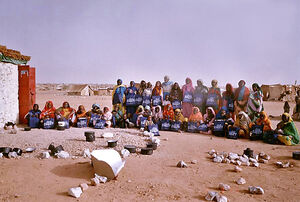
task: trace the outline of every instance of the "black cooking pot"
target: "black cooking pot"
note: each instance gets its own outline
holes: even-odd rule
[[[48,146],[48,150],[55,151],[55,147],[53,142]]]
[[[299,151],[295,151],[294,153],[293,151],[293,159],[300,160],[300,152]]]
[[[152,148],[154,150],[158,149],[157,148],[157,143],[148,143],[147,146],[147,148]]]
[[[107,143],[108,143],[108,147],[116,147],[117,145],[117,140],[108,140]]]
[[[246,148],[248,149],[244,150],[244,155],[245,155],[252,158],[254,157],[253,150],[249,149],[251,148]]]
[[[26,127],[25,126],[24,131],[30,131],[31,129],[31,127]]]
[[[153,149],[151,148],[142,148],[141,150],[141,154],[144,155],[152,155],[153,153]]]
[[[91,131],[86,131],[85,133],[86,141],[91,142],[95,141],[95,132]]]
[[[65,129],[65,127],[63,126],[57,126],[57,130],[64,131]]]
[[[17,153],[18,156],[21,156],[22,154],[22,149],[18,148],[14,148],[13,151]]]
[[[125,144],[124,149],[126,149],[131,153],[136,153],[136,146],[132,145],[126,145]]]

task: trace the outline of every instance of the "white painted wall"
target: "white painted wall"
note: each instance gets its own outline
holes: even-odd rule
[[[2,128],[6,122],[11,121],[17,123],[18,123],[19,110],[18,91],[18,66],[13,64],[0,62],[0,128]]]

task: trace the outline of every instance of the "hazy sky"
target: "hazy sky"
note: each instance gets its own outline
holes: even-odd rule
[[[117,78],[122,78],[126,84],[131,80],[139,81],[143,79],[152,81],[163,80],[163,75],[168,74],[174,80],[182,84],[187,76],[191,77],[194,83],[199,77],[208,85],[212,79],[217,79],[222,87],[228,82],[237,85],[238,80],[245,79],[248,84],[255,82],[268,84],[277,83],[293,83],[296,79],[300,84],[300,0],[124,0],[53,0],[49,1],[33,0],[0,0],[0,44],[5,45],[9,48],[20,50],[23,54],[33,56],[29,64],[37,68],[37,82],[94,83],[115,83]]]

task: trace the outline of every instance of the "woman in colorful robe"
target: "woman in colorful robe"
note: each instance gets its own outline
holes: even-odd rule
[[[248,115],[253,123],[259,116],[261,111],[263,111],[263,94],[261,89],[257,83],[254,83],[252,86],[253,91],[250,94],[248,100],[247,107],[247,111]]]
[[[174,112],[173,108],[171,104],[169,104],[164,107],[163,115],[163,119],[168,120],[174,120]]]
[[[282,120],[277,126],[276,132],[278,132],[278,140],[282,143],[289,146],[299,144],[299,133],[297,128],[296,127],[294,122],[291,117],[288,113],[284,113],[282,116]]]
[[[135,96],[137,93],[137,87],[136,89],[135,84],[133,80],[132,82],[131,80],[130,85],[126,90],[125,92],[126,100],[126,111],[128,118],[130,118],[131,119],[133,114],[134,114],[136,110],[136,106],[135,103],[132,105],[127,105],[127,100],[130,99],[134,99],[135,101]]]
[[[182,113],[184,117],[189,118],[190,114],[191,116],[193,105],[193,98],[194,88],[192,82],[193,81],[189,78],[186,78],[186,84],[182,87],[182,91],[183,95],[182,94],[183,99],[182,108]]]
[[[204,84],[203,86],[203,81],[200,79],[198,79],[197,82],[197,86],[195,87],[194,96],[194,105],[199,108],[201,113],[204,114],[205,114],[206,105],[206,101],[208,90],[208,89]]]
[[[220,88],[217,87],[218,81],[216,80],[212,80],[211,83],[212,87],[209,90],[207,95],[206,106],[207,107],[212,107],[214,109],[215,113],[219,113],[218,112],[221,108],[222,104],[222,100]]]
[[[39,106],[38,104],[34,104],[33,107],[33,109],[28,112],[25,116],[25,119],[29,120],[28,121],[28,126],[34,128],[40,128],[40,117],[41,111],[39,110]]]
[[[118,107],[123,111],[121,112],[125,113],[125,105],[124,107],[125,99],[125,93],[126,89],[125,85],[122,84],[122,80],[120,79],[117,80],[117,85],[114,87],[112,95],[112,101],[114,111],[116,107],[116,106],[120,106]]]
[[[203,122],[203,118],[202,114],[199,109],[198,107],[193,107],[192,112],[192,113],[189,118],[188,121],[191,122],[195,122],[199,124]]]
[[[235,98],[234,96],[235,104],[234,106],[235,112],[236,117],[238,115],[240,111],[244,111],[244,113],[247,109],[247,104],[249,96],[249,89],[245,86],[246,82],[244,80],[240,80],[238,84],[239,86],[235,91]]]
[[[205,134],[208,135],[212,134],[213,125],[215,120],[216,116],[214,109],[212,107],[208,107],[206,110],[206,112],[203,117],[203,122],[207,125],[208,131],[206,132],[204,131],[200,131],[201,134]]]
[[[238,127],[239,128],[238,135],[239,133],[239,137],[245,138],[249,138],[250,137],[250,133],[251,121],[249,117],[244,111],[240,111],[234,124],[234,127]]]
[[[222,106],[227,108],[225,109],[227,109],[229,113],[231,118],[234,120],[235,120],[234,109],[234,98],[235,100],[234,90],[231,84],[229,83],[227,83],[226,86],[226,92],[225,90],[222,94]]]
[[[56,111],[56,117],[58,121],[62,121],[65,120],[69,121],[70,125],[72,125],[74,123],[76,116],[75,117],[76,110],[70,107],[69,103],[68,102],[64,102],[61,108],[60,106]]]
[[[171,82],[169,76],[165,76],[164,78],[164,82],[162,83],[163,93],[163,100],[165,99],[167,95],[170,95],[173,83],[172,80]]]
[[[51,101],[47,101],[44,108],[41,113],[40,116],[41,121],[43,121],[45,119],[51,118],[55,119],[55,112],[56,110],[54,106],[53,107],[53,102]]]
[[[83,105],[79,105],[78,109],[75,114],[76,115],[76,119],[75,120],[74,125],[77,125],[78,120],[84,118],[87,120],[88,118],[87,113],[84,106]]]

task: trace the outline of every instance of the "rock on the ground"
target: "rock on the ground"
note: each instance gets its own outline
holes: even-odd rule
[[[260,158],[258,162],[260,163],[267,164],[268,162],[268,160],[264,159],[261,158],[261,160]]]
[[[91,154],[89,149],[87,148],[88,149],[84,149],[83,154],[82,154],[84,158],[91,158]]]
[[[239,178],[236,182],[238,185],[242,185],[246,183],[246,180],[244,178]]]
[[[230,164],[230,160],[227,158],[226,158],[221,162],[223,163]]]
[[[193,160],[192,159],[191,164],[197,164],[199,162],[197,160]]]
[[[217,152],[213,149],[208,152],[210,156],[211,155],[212,155],[216,153]]]
[[[97,175],[95,172],[95,178],[97,178],[98,179],[100,183],[106,183],[108,179],[108,178],[103,176]]]
[[[248,158],[246,158],[242,156],[240,156],[239,159],[240,162],[244,163],[248,162]]]
[[[227,191],[230,190],[231,187],[227,184],[221,183],[219,185],[219,189],[223,191]]]
[[[127,158],[130,154],[130,153],[127,149],[123,149],[122,148],[121,153],[122,158]]]
[[[82,190],[82,191],[86,191],[88,189],[88,185],[85,183],[81,183],[80,186]]]
[[[0,158],[3,158],[3,154],[1,152],[0,154]]]
[[[242,162],[238,160],[235,162],[235,165],[240,166],[242,165]]]
[[[235,166],[234,169],[235,172],[242,172],[242,168],[238,166]]]
[[[227,202],[227,200],[228,202],[227,197],[221,195],[217,195],[219,196],[216,196],[215,201],[220,202]]]
[[[105,138],[110,138],[114,137],[114,134],[112,133],[107,133],[109,132],[102,134],[102,137]]]
[[[69,153],[65,151],[60,151],[60,152],[55,154],[55,155],[57,158],[66,159],[70,157]]]
[[[264,194],[264,191],[261,187],[257,186],[258,187],[253,186],[249,186],[248,189],[249,193],[254,194]]]
[[[216,156],[213,160],[213,162],[218,163],[222,163],[223,159],[221,156]]]
[[[82,192],[82,191],[81,187],[73,187],[75,188],[71,188],[68,190],[68,194],[71,196],[76,197],[74,198],[79,198],[81,196]]]
[[[239,158],[238,154],[230,152],[228,155],[230,160],[234,160],[239,159]]]
[[[276,162],[276,165],[281,168],[288,168],[293,166],[289,164],[291,163],[289,162],[284,163],[279,161],[280,162]]]
[[[187,164],[183,161],[182,160],[177,163],[177,167],[183,168],[187,168]]]
[[[257,162],[252,162],[252,166],[255,167],[259,167],[259,163]]]
[[[49,152],[45,151],[46,152],[42,152],[40,155],[40,158],[43,159],[49,159],[50,157],[50,156]]]
[[[17,158],[18,156],[16,152],[9,152],[8,155],[9,158]]]
[[[219,196],[218,192],[209,191],[205,197],[205,200],[210,201],[216,200],[214,199],[218,196]]]
[[[96,186],[100,184],[100,182],[98,178],[96,177],[92,178],[91,179],[91,185]]]

